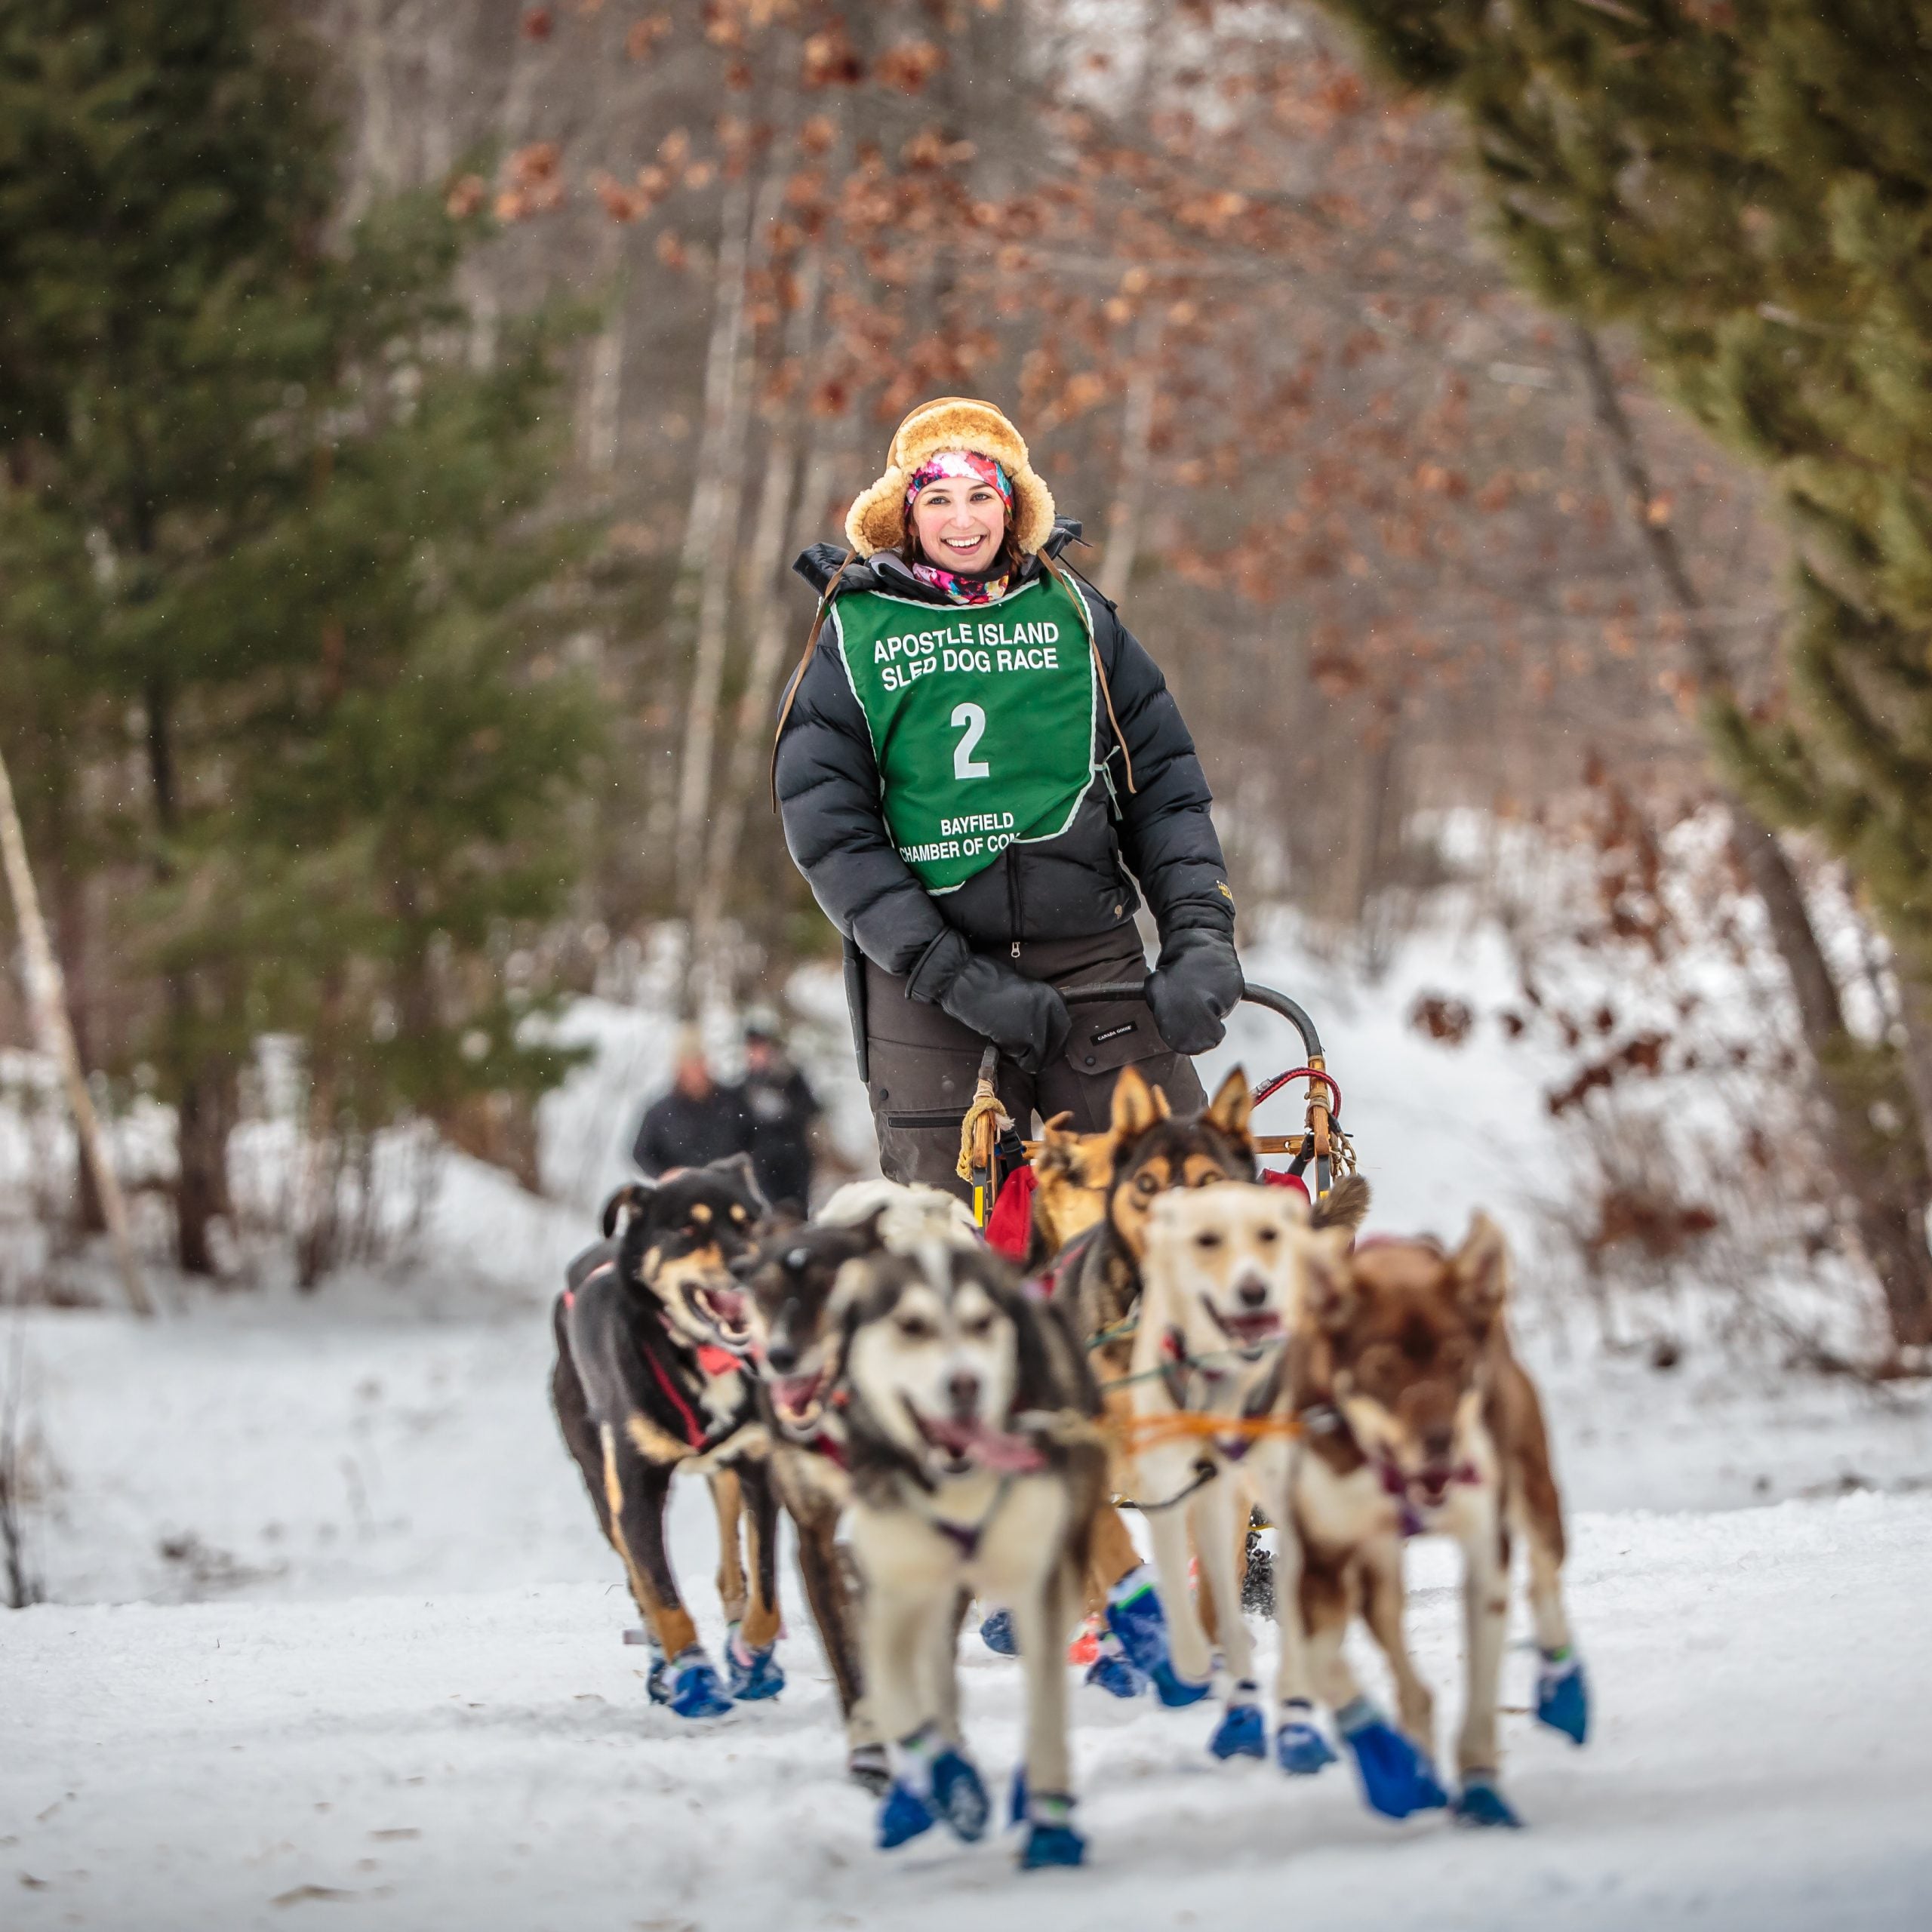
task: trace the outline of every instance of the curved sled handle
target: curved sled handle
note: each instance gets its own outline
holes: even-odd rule
[[[1251,982],[1244,982],[1241,997],[1243,1002],[1259,1005],[1288,1020],[1295,1027],[1302,1040],[1305,1060],[1319,1066],[1325,1057],[1314,1023],[1297,1002],[1276,990]],[[1144,983],[1118,982],[1063,989],[1062,998],[1069,1005],[1142,998],[1144,995]]]

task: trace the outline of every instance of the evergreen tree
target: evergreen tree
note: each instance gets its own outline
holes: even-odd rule
[[[1715,433],[1774,473],[1793,515],[1801,548],[1789,639],[1789,698],[1770,718],[1747,716],[1727,689],[1707,692],[1706,717],[1724,769],[1745,797],[1770,817],[1819,835],[1845,860],[1895,949],[1905,1014],[1901,1101],[1932,1151],[1932,0],[1326,0],[1401,82],[1450,99],[1466,115],[1498,232],[1520,276],[1546,303],[1595,321],[1629,325],[1660,382]],[[1860,1055],[1848,1041],[1837,1055],[1841,1082],[1883,1091],[1890,1051]],[[1922,1286],[1891,1306],[1900,1341],[1932,1340],[1932,1303]],[[1924,1160],[1912,1160],[1918,1201],[1924,1201]]]
[[[527,641],[561,617],[537,609],[579,540],[536,516],[547,471],[550,331],[534,324],[484,373],[463,366],[449,280],[466,234],[428,198],[382,207],[346,238],[329,235],[337,157],[309,50],[272,9],[243,1],[18,0],[0,23],[0,444],[10,481],[0,507],[0,614],[11,683],[34,694],[43,772],[116,747],[63,741],[60,721],[138,715],[146,785],[131,808],[154,884],[128,912],[128,940],[158,977],[147,1052],[180,1112],[180,1260],[209,1268],[208,1222],[225,1205],[225,1145],[238,1072],[260,1033],[288,1031],[309,1044],[322,1114],[367,1129],[414,1109],[438,1112],[471,1091],[542,1085],[558,1063],[518,1039],[502,977],[488,962],[510,922],[553,912],[572,874],[568,825],[593,724],[575,679],[528,677]]]

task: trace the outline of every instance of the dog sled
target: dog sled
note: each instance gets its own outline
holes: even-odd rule
[[[1327,1197],[1337,1179],[1355,1168],[1353,1145],[1343,1124],[1343,1088],[1331,1071],[1315,1023],[1300,1003],[1275,989],[1248,981],[1244,984],[1241,1003],[1258,1006],[1287,1021],[1300,1038],[1301,1062],[1259,1082],[1252,1091],[1252,1105],[1257,1108],[1298,1081],[1306,1081],[1303,1124],[1299,1133],[1254,1135],[1255,1150],[1264,1159],[1287,1157],[1285,1167],[1263,1168],[1263,1179],[1276,1185],[1300,1186],[1317,1205]],[[961,1124],[961,1174],[972,1186],[974,1217],[996,1246],[1008,1246],[1007,1230],[1023,1231],[1027,1223],[1035,1157],[1043,1143],[1026,1139],[999,1107],[996,1091],[999,1049],[989,1043],[981,1060],[974,1098]],[[1142,998],[1145,986],[1128,981],[1067,989],[1062,995],[1069,1007]]]

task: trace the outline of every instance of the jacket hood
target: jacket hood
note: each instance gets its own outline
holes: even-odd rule
[[[949,602],[943,592],[919,580],[896,551],[882,550],[863,560],[835,545],[823,542],[810,546],[794,561],[793,570],[822,598],[850,555],[853,559],[838,580],[838,594],[875,590],[945,606]],[[1082,524],[1076,519],[1056,516],[1051,533],[1039,547],[1039,554],[1056,558],[1069,544],[1081,540]],[[1038,567],[1034,557],[1023,558],[1016,579],[1024,582]]]

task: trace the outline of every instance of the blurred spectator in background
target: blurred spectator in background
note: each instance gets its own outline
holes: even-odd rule
[[[742,1091],[751,1128],[750,1150],[758,1186],[773,1205],[789,1205],[802,1214],[809,1209],[813,1163],[810,1128],[822,1110],[809,1084],[783,1049],[777,1016],[768,1008],[754,1007],[746,1014],[745,1029],[746,1072]]]
[[[634,1145],[633,1159],[647,1176],[655,1177],[673,1168],[697,1166],[752,1149],[752,1129],[743,1090],[716,1081],[697,1029],[687,1026],[678,1032],[672,1088],[645,1110]]]

